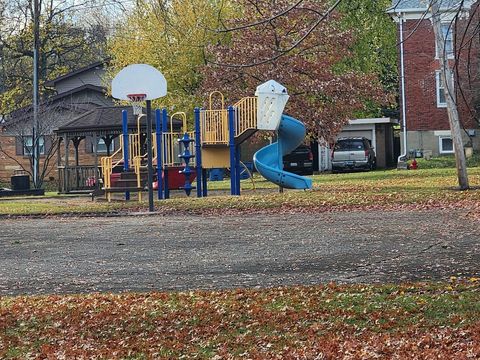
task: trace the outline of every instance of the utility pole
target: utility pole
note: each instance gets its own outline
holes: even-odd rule
[[[466,161],[457,105],[455,100],[453,74],[449,66],[448,59],[445,49],[445,41],[441,27],[440,1],[430,1],[430,9],[438,54],[441,70],[440,75],[444,85],[445,96],[447,104],[447,111],[454,148],[456,163],[457,175],[460,189],[465,190],[469,188],[469,184],[467,172]],[[452,44],[453,50],[455,55],[455,44]]]
[[[33,179],[34,188],[37,188],[39,181],[39,172],[40,142],[39,144],[41,133],[38,116],[39,94],[39,86],[38,82],[39,68],[39,49],[40,45],[39,41],[40,25],[40,17],[39,0],[33,0],[33,35],[34,39],[33,44],[33,114],[32,147],[33,173]]]

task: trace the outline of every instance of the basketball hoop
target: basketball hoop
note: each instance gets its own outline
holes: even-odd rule
[[[133,109],[133,114],[136,115],[141,115],[143,110],[143,106],[142,105],[147,96],[146,94],[128,94],[127,96],[128,98],[131,102]]]

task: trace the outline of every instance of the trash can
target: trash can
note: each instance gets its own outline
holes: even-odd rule
[[[21,174],[23,175],[15,175],[11,177],[11,186],[12,190],[30,190],[30,182],[29,175],[25,175]]]
[[[214,168],[209,170],[209,180],[212,181],[222,181],[224,178],[224,169],[220,168]]]

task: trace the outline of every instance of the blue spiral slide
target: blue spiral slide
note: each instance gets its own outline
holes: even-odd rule
[[[258,172],[269,181],[285,188],[294,189],[312,189],[312,179],[288,172],[283,171],[283,155],[289,154],[299,145],[303,142],[306,132],[304,124],[296,119],[286,115],[282,115],[278,132],[278,141],[262,148],[254,154],[253,161]]]

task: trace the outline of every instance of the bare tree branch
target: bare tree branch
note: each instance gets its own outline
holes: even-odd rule
[[[304,35],[299,39],[291,46],[285,49],[276,49],[279,53],[274,56],[260,61],[254,62],[247,64],[236,64],[220,63],[209,61],[209,63],[217,66],[233,68],[249,68],[273,62],[278,59],[294,50],[304,42],[322,22],[326,20],[337,7],[338,7],[342,0],[336,0],[334,4],[318,19],[314,23]],[[272,18],[270,18],[266,21],[268,22],[272,21]]]

